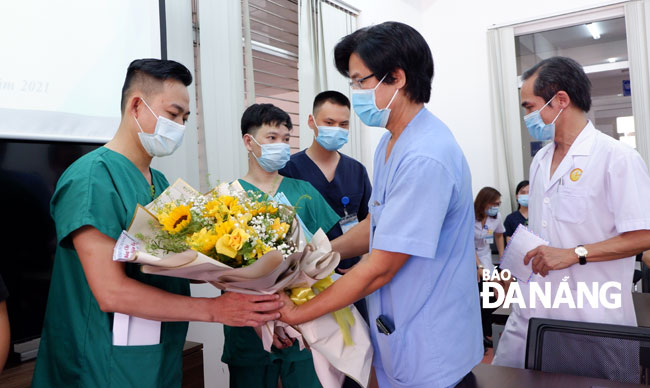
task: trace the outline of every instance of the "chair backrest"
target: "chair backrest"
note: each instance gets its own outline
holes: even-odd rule
[[[621,382],[640,383],[647,381],[647,369],[650,365],[650,329],[628,326],[583,322],[578,322],[536,318],[531,318],[529,322],[526,353],[526,368],[547,372],[560,373],[606,379]]]

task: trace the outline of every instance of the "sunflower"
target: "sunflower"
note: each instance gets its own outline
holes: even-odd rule
[[[191,220],[190,205],[181,205],[168,209],[158,214],[158,218],[159,222],[163,225],[163,230],[168,232],[171,234],[175,234],[181,231],[189,224]]]

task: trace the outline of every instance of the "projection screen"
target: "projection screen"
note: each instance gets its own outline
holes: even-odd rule
[[[164,0],[21,0],[0,2],[0,138],[94,142],[103,143],[111,138],[119,124],[121,90],[128,64],[135,58],[166,58]]]

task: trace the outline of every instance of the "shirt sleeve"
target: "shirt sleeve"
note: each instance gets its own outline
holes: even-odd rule
[[[357,214],[357,217],[359,221],[363,220],[367,217],[368,213],[368,205],[372,192],[372,188],[366,168],[362,166],[363,176],[363,188],[364,186],[362,197]]]
[[[608,178],[609,192],[608,204],[614,215],[617,232],[622,233],[637,230],[650,230],[650,178],[644,161],[638,153],[629,151],[616,156],[608,169]]]
[[[292,161],[289,161],[285,167],[284,167],[278,171],[280,175],[284,176],[285,177],[294,178],[293,169],[293,165]]]
[[[311,198],[303,198],[299,206],[304,207],[304,218],[301,214],[301,218],[307,228],[311,233],[315,233],[320,227],[326,234],[339,222],[340,218],[338,214],[333,210],[322,195],[308,182],[304,181],[305,193]]]
[[[69,171],[62,178],[52,199],[51,206],[52,215],[55,222],[57,233],[57,240],[60,244],[71,246],[69,239],[70,234],[83,226],[90,226],[94,227],[107,236],[114,238],[118,237],[126,223],[126,212],[123,202],[113,184],[107,168],[104,164],[93,160],[90,165],[82,166]]]
[[[386,190],[385,204],[380,204],[382,210],[373,208],[372,212],[381,211],[373,236],[372,248],[434,259],[437,250],[442,227],[446,219],[447,213],[455,198],[456,185],[453,175],[438,161],[426,157],[418,156],[405,159],[397,169],[393,178]]]

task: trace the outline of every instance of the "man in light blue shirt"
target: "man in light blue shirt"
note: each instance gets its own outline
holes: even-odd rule
[[[389,22],[359,30],[341,40],[334,50],[338,70],[351,79],[353,108],[365,125],[383,127],[389,130],[382,138],[375,153],[373,190],[369,205],[370,217],[333,242],[333,248],[344,257],[352,257],[370,248],[370,255],[311,301],[296,307],[286,301],[281,320],[291,324],[304,322],[345,306],[367,295],[371,339],[375,350],[374,365],[380,387],[442,388],[456,386],[483,357],[482,332],[476,281],[473,232],[474,218],[470,171],[464,156],[449,129],[423,106],[430,96],[433,62],[429,48],[420,34],[409,26],[400,23]]]
[[[375,352],[377,374],[394,375],[392,386],[413,386],[416,381],[440,382],[442,387],[455,383],[479,363],[483,355],[479,305],[476,289],[473,243],[473,214],[470,172],[463,154],[448,128],[424,107],[405,128],[384,164],[384,156],[391,137],[390,131],[383,136],[375,153],[373,182],[375,186],[369,205],[371,215],[370,236],[370,248],[411,255],[391,281],[368,297],[370,317],[383,316],[393,321],[395,331],[387,337],[372,326],[370,330]]]

